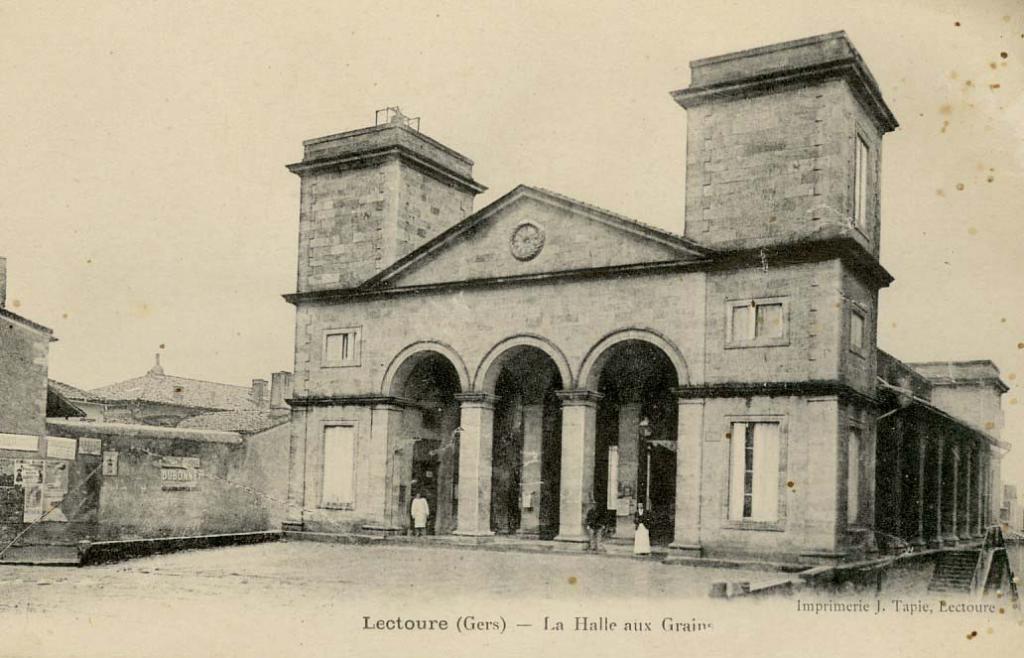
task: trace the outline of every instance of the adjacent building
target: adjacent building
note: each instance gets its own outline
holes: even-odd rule
[[[160,357],[158,353],[152,368],[144,375],[88,391],[89,401],[101,405],[103,418],[108,421],[167,426],[175,426],[185,419],[212,412],[259,412],[269,410],[272,393],[265,379],[254,379],[249,387],[167,375],[160,363]]]

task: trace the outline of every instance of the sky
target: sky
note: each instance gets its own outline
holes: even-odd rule
[[[880,297],[879,345],[906,361],[992,358],[1012,390],[1004,397],[1005,438],[1013,443],[1024,429],[1019,373],[1024,378],[1024,268],[1017,225],[1024,214],[1024,2],[1017,0],[848,2],[548,2],[387,3],[377,2],[243,3],[104,3],[0,2],[0,255],[8,258],[8,308],[55,329],[50,376],[87,389],[144,374],[158,351],[168,374],[244,384],[292,366],[294,310],[280,296],[295,289],[299,180],[283,166],[301,159],[301,140],[373,124],[375,109],[397,105],[420,119],[423,132],[476,160],[475,178],[490,188],[475,203],[478,209],[520,183],[542,186],[676,232],[683,231],[686,117],[667,92],[687,86],[692,59],[844,29],[868,64],[902,126],[884,139],[882,168],[882,262],[897,279]],[[1006,479],[1024,485],[1024,440],[1005,462]]]

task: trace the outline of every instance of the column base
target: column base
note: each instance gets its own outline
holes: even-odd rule
[[[540,533],[539,529],[520,529],[515,532],[515,536],[522,539],[529,540],[540,540]]]
[[[567,535],[559,534],[553,540],[556,541],[570,543],[588,543],[589,539],[586,535]]]
[[[695,544],[679,542],[673,542],[667,546],[673,554],[689,557],[703,557],[703,549],[700,543]]]
[[[951,533],[946,533],[942,538],[942,544],[946,546],[956,546],[958,542],[958,537]]]
[[[917,536],[909,540],[909,545],[913,547],[923,547],[927,545],[925,541],[922,536]]]
[[[942,539],[938,538],[929,538],[927,541],[927,547],[935,549],[936,548],[940,548],[944,545]]]
[[[451,533],[453,536],[480,538],[481,537],[491,537],[495,534],[493,531],[473,530],[459,530],[457,529]]]

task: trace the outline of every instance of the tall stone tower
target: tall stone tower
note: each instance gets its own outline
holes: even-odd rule
[[[820,238],[851,237],[878,258],[879,228],[879,175],[882,135],[897,128],[897,121],[883,100],[876,82],[843,31],[690,62],[692,86],[672,93],[675,100],[688,111],[687,166],[685,235],[699,243],[723,249],[765,248]]]
[[[287,167],[301,178],[298,279],[298,292],[355,287],[434,236],[471,214],[475,195],[486,189],[472,178],[473,161],[423,134],[396,108],[388,108],[384,121],[375,126],[304,141],[304,159]]]

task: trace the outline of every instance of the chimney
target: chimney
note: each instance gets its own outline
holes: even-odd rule
[[[154,365],[147,374],[154,375],[159,375],[161,376],[165,374],[160,362],[160,354],[156,352],[155,357],[155,361]]]
[[[292,394],[292,373],[284,371],[272,373],[270,396],[270,405],[271,411],[288,411],[290,408],[286,401]]]
[[[0,308],[4,308],[6,303],[7,282],[6,259],[5,257],[0,257]]]
[[[260,409],[264,409],[267,404],[267,390],[268,382],[264,379],[253,379],[251,387],[250,399],[255,406]]]

